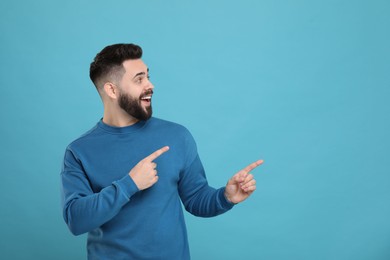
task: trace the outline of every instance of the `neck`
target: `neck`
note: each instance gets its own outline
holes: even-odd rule
[[[117,109],[113,109],[116,111],[112,111],[112,109],[108,109],[106,106],[104,110],[103,122],[108,125],[118,127],[124,127],[132,125],[138,122],[139,120],[127,114],[126,112],[119,108]]]

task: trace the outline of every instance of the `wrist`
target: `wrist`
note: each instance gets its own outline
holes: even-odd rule
[[[238,204],[234,202],[233,202],[231,198],[226,190],[226,187],[223,194],[224,194],[224,197],[227,203],[234,205]]]

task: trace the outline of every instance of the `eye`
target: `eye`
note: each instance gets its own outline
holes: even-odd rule
[[[143,80],[143,77],[139,77],[135,79],[137,80],[135,81],[137,84],[141,84]]]
[[[134,79],[134,83],[138,85],[144,84],[145,79],[149,80],[150,79],[150,75],[148,73],[147,75],[145,74],[141,75],[140,75],[135,78]]]

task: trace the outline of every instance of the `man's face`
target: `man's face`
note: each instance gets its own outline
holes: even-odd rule
[[[151,103],[154,86],[152,84],[149,79],[148,69],[141,59],[135,60],[128,60],[123,63],[125,70],[123,77],[120,83],[120,91],[118,103],[121,108],[125,111],[131,116],[139,120],[146,120],[150,118],[152,114],[152,108]]]

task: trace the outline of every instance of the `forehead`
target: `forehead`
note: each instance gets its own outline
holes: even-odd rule
[[[137,60],[127,60],[123,62],[123,66],[125,69],[125,74],[127,74],[129,76],[133,77],[137,74],[141,72],[147,73],[148,68],[147,67],[145,63],[140,59],[135,59]]]

